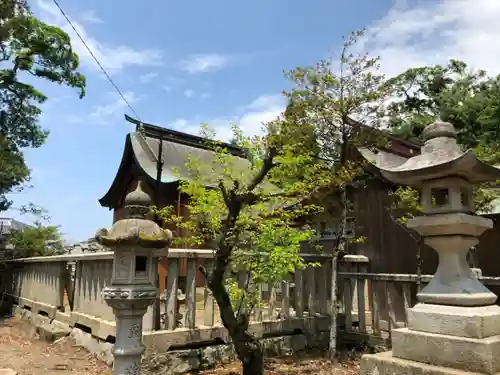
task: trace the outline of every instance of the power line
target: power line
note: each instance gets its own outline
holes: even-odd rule
[[[100,68],[109,81],[113,86],[129,108],[140,121],[140,118],[136,111],[133,108],[122,92],[119,88],[114,82],[110,76],[96,57],[86,42],[80,34],[75,27],[72,22],[64,11],[59,4],[57,0],[52,0],[74,31],[88,51]]]

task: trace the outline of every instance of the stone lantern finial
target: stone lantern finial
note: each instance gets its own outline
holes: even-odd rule
[[[168,247],[172,239],[172,235],[171,231],[162,228],[152,220],[153,216],[151,210],[152,200],[148,194],[143,191],[142,186],[142,181],[139,181],[135,190],[127,194],[124,200],[124,217],[113,224],[111,230],[101,229],[96,233],[96,240],[101,244],[105,246],[112,247],[127,245],[140,245],[149,248],[159,248]]]
[[[457,133],[455,129],[451,123],[445,122],[441,120],[437,120],[424,128],[422,134],[425,141],[436,138],[440,137],[453,138],[457,138]]]
[[[143,187],[143,183],[140,179],[137,184],[136,189],[128,193],[124,199],[124,206],[138,206],[149,207],[153,204],[152,200],[150,196],[144,192]]]

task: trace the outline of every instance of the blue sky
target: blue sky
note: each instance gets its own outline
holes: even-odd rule
[[[341,36],[362,27],[369,29],[364,45],[371,53],[382,56],[382,71],[391,75],[413,66],[443,62],[450,58],[460,58],[496,73],[500,73],[500,25],[500,2],[496,0],[477,0],[472,8],[467,0],[424,1],[360,0],[340,1],[256,0],[244,2],[214,1],[171,1],[159,0],[118,2],[90,0],[82,2],[59,0],[61,6],[143,121],[193,133],[197,132],[200,122],[207,122],[225,135],[230,121],[236,121],[250,134],[258,131],[261,123],[279,114],[283,104],[279,94],[288,85],[281,71],[327,58],[340,49]],[[99,205],[98,200],[108,189],[118,168],[126,134],[135,129],[122,118],[125,113],[133,115],[94,62],[51,0],[31,0],[33,11],[45,21],[62,27],[72,37],[74,48],[81,58],[81,71],[87,76],[87,96],[79,101],[76,91],[39,81],[36,86],[50,97],[43,109],[41,125],[51,131],[47,144],[38,149],[26,150],[26,156],[32,171],[32,188],[11,196],[17,206],[31,201],[46,208],[69,241],[87,239],[99,228],[111,226],[111,212]],[[32,221],[12,210],[1,216],[14,216],[26,222]]]

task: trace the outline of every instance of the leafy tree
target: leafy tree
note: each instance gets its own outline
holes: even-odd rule
[[[347,232],[347,217],[349,209],[349,188],[362,184],[366,179],[364,158],[357,157],[355,149],[361,146],[371,148],[382,145],[386,140],[382,133],[375,130],[380,126],[380,114],[384,113],[384,105],[392,93],[392,89],[385,76],[379,72],[379,59],[368,55],[356,52],[356,44],[363,35],[364,29],[352,33],[349,38],[345,39],[338,59],[322,61],[311,67],[299,67],[289,72],[287,76],[294,84],[294,88],[286,94],[290,102],[286,113],[289,119],[309,132],[310,147],[319,160],[323,160],[330,173],[330,182],[323,195],[314,197],[325,205],[331,206],[340,201],[340,207],[332,214],[338,218],[334,224],[337,234],[337,242],[334,247],[331,293],[331,307],[332,315],[329,356],[333,360],[336,355],[336,326],[337,293],[336,278],[337,262],[345,251],[348,240]],[[334,197],[334,202],[325,201],[326,196]],[[358,241],[363,238],[354,238]]]
[[[16,230],[6,235],[6,236],[3,240],[12,247],[11,258],[22,258],[38,256],[46,256],[59,255],[64,253],[64,245],[60,231],[58,226],[46,225],[44,223],[47,218],[46,216],[40,216],[35,222],[33,226],[20,230]]]
[[[314,239],[315,232],[312,228],[299,224],[298,219],[318,212],[320,208],[316,205],[303,203],[319,188],[329,180],[321,164],[317,163],[304,145],[302,137],[290,137],[292,131],[301,131],[282,119],[267,124],[267,134],[261,137],[247,138],[235,126],[233,141],[248,151],[247,160],[229,155],[225,148],[213,140],[215,152],[213,160],[197,160],[191,157],[185,166],[190,177],[181,183],[180,190],[189,196],[188,217],[177,217],[175,207],[166,207],[158,212],[165,221],[189,232],[190,236],[173,240],[185,245],[187,240],[193,246],[207,246],[215,251],[213,268],[201,270],[219,308],[222,322],[227,329],[243,368],[243,375],[263,375],[263,353],[258,341],[248,331],[251,312],[261,301],[258,284],[275,285],[296,269],[306,267],[299,253],[300,243]],[[214,137],[205,128],[202,133],[206,137]]]
[[[73,52],[69,36],[58,27],[49,25],[37,19],[30,11],[26,1],[20,0],[0,0],[0,178],[0,211],[7,209],[11,203],[5,195],[20,187],[29,180],[30,172],[25,162],[22,149],[28,147],[40,147],[46,140],[49,132],[39,127],[38,120],[41,113],[40,105],[46,101],[47,97],[28,82],[33,77],[43,79],[77,89],[81,99],[85,93],[85,77],[77,71],[79,64],[78,56]]]

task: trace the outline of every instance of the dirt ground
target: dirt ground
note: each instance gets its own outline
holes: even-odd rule
[[[70,340],[63,340],[59,343],[49,344],[44,341],[39,340],[33,327],[27,323],[15,318],[6,319],[0,320],[0,368],[11,368],[17,371],[19,375],[111,375],[110,368],[90,355],[84,349],[71,345]]]
[[[11,368],[17,371],[19,375],[111,375],[111,369],[88,353],[85,349],[72,345],[70,341],[65,339],[49,344],[39,339],[33,327],[27,323],[17,318],[0,319],[0,368]],[[359,375],[359,362],[356,355],[344,354],[338,365],[332,365],[329,361],[317,358],[321,355],[316,352],[290,358],[266,360],[266,375]],[[240,373],[239,363],[232,363],[223,365],[213,370],[200,372],[204,375],[235,375]]]
[[[344,354],[337,364],[333,365],[331,362],[324,359],[319,359],[322,353],[310,353],[292,357],[266,360],[265,375],[356,375],[360,375],[359,364],[359,356],[348,353]],[[241,366],[237,363],[223,365],[211,371],[201,372],[201,375],[235,375],[241,373]]]

